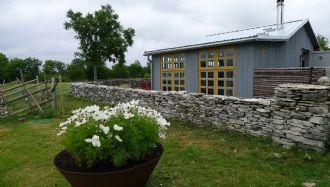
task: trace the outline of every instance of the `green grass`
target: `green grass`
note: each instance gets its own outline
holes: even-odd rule
[[[195,127],[177,122],[173,122],[169,129],[167,139],[163,143],[165,151],[163,156],[150,179],[148,186],[302,186],[302,182],[314,182],[319,186],[330,186],[330,153],[322,154],[309,151],[296,149],[286,150],[277,145],[273,145],[269,139],[259,138],[226,131]],[[25,122],[20,122],[13,118],[0,121],[0,186],[64,186],[69,186],[65,179],[58,173],[52,164],[52,160],[56,153],[63,149],[57,136],[57,126],[62,119],[58,118],[60,111],[49,121],[39,119],[49,115],[42,116],[28,115]],[[69,95],[69,84],[65,84],[65,110],[67,115],[73,109],[89,105],[94,103],[88,101],[75,99]],[[306,159],[306,154],[311,157],[311,160]]]

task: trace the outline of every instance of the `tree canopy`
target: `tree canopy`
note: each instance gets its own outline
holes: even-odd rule
[[[130,28],[124,29],[124,28],[119,21],[119,16],[115,12],[110,5],[102,6],[100,10],[94,12],[94,14],[89,13],[85,16],[80,12],[75,12],[70,9],[67,13],[67,18],[69,18],[69,21],[65,22],[64,26],[66,30],[73,29],[77,35],[74,37],[80,41],[79,51],[75,54],[84,60],[88,63],[93,65],[94,69],[94,80],[98,79],[97,78],[97,66],[103,65],[106,61],[113,62],[125,63],[125,53],[129,47],[133,45],[133,38],[135,34],[134,29]]]
[[[319,43],[322,50],[330,50],[329,43],[328,37],[327,39],[325,36],[324,36],[320,34],[318,34],[317,37],[317,39]]]

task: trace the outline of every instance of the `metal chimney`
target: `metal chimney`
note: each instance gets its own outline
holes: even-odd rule
[[[277,29],[280,30],[284,28],[284,0],[277,0]]]

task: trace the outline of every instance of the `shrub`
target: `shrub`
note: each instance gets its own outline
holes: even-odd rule
[[[128,103],[119,104],[112,108],[105,107],[103,110],[98,106],[91,106],[73,111],[73,115],[64,122],[60,124],[61,131],[59,135],[64,135],[62,143],[70,154],[75,158],[77,164],[81,166],[86,164],[88,168],[102,161],[111,162],[117,167],[123,166],[129,161],[137,161],[143,159],[152,152],[159,138],[164,138],[166,127],[170,125],[157,111],[147,108],[138,105],[138,101],[132,101]]]

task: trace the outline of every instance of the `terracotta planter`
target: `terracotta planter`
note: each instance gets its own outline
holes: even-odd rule
[[[99,172],[95,173],[87,172],[89,173],[69,171],[59,166],[60,161],[59,156],[62,152],[56,155],[53,162],[56,167],[61,173],[70,183],[74,187],[130,187],[141,187],[145,186],[149,178],[157,164],[163,152],[163,147],[161,144],[157,144],[158,153],[152,158],[147,161],[133,167],[126,169],[112,172],[100,173]]]

